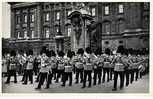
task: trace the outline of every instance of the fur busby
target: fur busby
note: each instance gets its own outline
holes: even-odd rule
[[[56,56],[56,54],[54,50],[52,50],[50,51],[51,55],[52,56]]]
[[[86,50],[87,53],[90,54],[92,53],[92,51],[90,47],[87,47]]]
[[[72,58],[73,56],[73,54],[71,50],[68,50],[67,55],[67,57]]]
[[[77,54],[79,54],[83,55],[84,54],[84,50],[81,48],[79,48],[77,52]]]
[[[10,55],[12,56],[16,56],[16,52],[13,50],[11,50]]]
[[[46,55],[49,57],[51,57],[51,51],[47,50],[46,51]]]
[[[28,57],[30,55],[33,55],[33,51],[31,50],[30,49],[27,53]]]
[[[65,53],[63,51],[59,51],[58,54],[60,57],[64,57]]]
[[[94,55],[101,55],[102,53],[102,49],[101,48],[97,48],[94,53],[96,54]]]

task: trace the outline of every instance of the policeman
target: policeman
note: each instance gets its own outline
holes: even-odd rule
[[[63,82],[64,70],[64,58],[63,58],[65,54],[64,53],[63,51],[59,51],[58,53],[57,64],[58,68],[57,66],[57,74],[56,83],[60,82],[59,81],[59,78],[61,78],[61,82]]]
[[[25,81],[26,70],[27,60],[27,56],[25,52],[22,57],[22,62],[23,70],[23,74],[21,82]]]
[[[84,60],[83,57],[84,51],[81,47],[80,50],[79,48],[77,52],[77,56],[75,56],[72,60],[74,65],[75,64],[76,80],[75,84],[76,82],[76,85],[79,81],[79,75],[80,77],[80,83],[84,82],[83,81],[83,64]]]
[[[83,84],[82,88],[85,88],[86,87],[86,83],[87,77],[88,75],[88,79],[89,83],[88,87],[91,87],[92,80],[92,76],[91,73],[92,75],[93,65],[93,59],[91,53],[92,55],[92,52],[90,48],[88,47],[86,48],[85,59],[84,72]]]
[[[72,68],[70,57],[67,57],[65,60],[65,62],[64,67],[65,65],[64,69],[64,73],[63,84],[60,86],[65,86],[66,81],[69,80],[69,86],[72,86],[72,72],[73,66]]]
[[[104,59],[101,57],[101,49],[97,49],[95,52],[95,55],[98,57],[95,58],[94,65],[94,78],[93,76],[94,81],[93,85],[96,85],[97,77],[98,75],[98,84],[101,84],[102,68]]]
[[[41,89],[41,84],[42,86],[45,80],[46,80],[46,83],[47,81],[47,77],[49,72],[49,68],[48,67],[49,63],[48,58],[46,54],[47,54],[46,51],[43,51],[41,57],[41,63],[40,76],[39,82],[37,88],[34,89]],[[47,88],[48,86],[47,85],[48,83],[46,85]]]
[[[28,53],[27,61],[26,70],[25,79],[23,84],[27,84],[28,79],[29,77],[29,82],[30,80],[32,85],[33,83],[33,69],[34,65],[33,67],[34,59],[35,58],[31,55],[33,55],[33,51],[30,50]]]
[[[124,85],[124,70],[125,72],[124,68],[125,68],[122,57],[120,53],[117,53],[117,56],[112,63],[114,64],[114,88],[111,90],[116,91],[117,90],[117,86],[118,74],[120,77],[120,89],[122,89]]]
[[[17,64],[18,61],[16,57],[16,53],[13,49],[10,54],[10,57],[8,61],[8,77],[5,83],[8,84],[10,83],[10,80],[11,76],[14,76],[14,83],[17,83],[17,79],[16,70],[17,66],[16,68]]]

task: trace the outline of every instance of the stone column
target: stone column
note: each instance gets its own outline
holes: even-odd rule
[[[42,25],[42,20],[41,15],[42,17],[41,8],[40,4],[38,4],[37,7],[37,12],[36,17],[37,21],[36,19],[37,23],[37,31],[36,31],[38,34],[38,38],[42,37],[42,32],[41,34],[42,30],[42,27],[41,29]]]
[[[11,20],[11,38],[16,38],[15,29],[15,12],[12,8],[11,11],[11,18],[10,16]]]

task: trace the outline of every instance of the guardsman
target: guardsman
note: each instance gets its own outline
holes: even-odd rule
[[[124,85],[124,70],[125,72],[124,68],[125,68],[122,57],[120,53],[119,54],[118,52],[116,57],[111,64],[113,63],[114,65],[114,85],[112,90],[115,91],[117,90],[117,86],[118,74],[120,77],[120,89],[122,89]]]
[[[33,51],[29,51],[28,54],[27,60],[26,71],[24,82],[23,84],[27,84],[28,80],[29,77],[29,82],[30,80],[32,85],[33,83],[33,69],[34,65],[33,67],[34,59],[35,58],[31,55],[33,55]]]
[[[48,77],[47,79],[49,71],[48,64],[49,66],[49,61],[47,55],[46,56],[47,52],[48,51],[43,51],[42,53],[41,60],[41,64],[40,75],[39,82],[37,88],[34,89],[41,89],[41,84],[42,86],[44,82],[46,79],[46,83],[47,81]],[[46,89],[48,86],[47,85],[48,83],[46,85]]]
[[[73,67],[72,66],[70,57],[67,57],[65,60],[64,69],[64,73],[63,84],[60,86],[65,86],[67,80],[69,80],[69,86],[72,86],[72,71]]]
[[[34,82],[39,82],[40,75],[41,63],[41,55],[38,55],[38,57],[36,57],[36,62],[38,66],[37,75],[36,81]]]
[[[97,77],[98,75],[98,84],[101,84],[101,82],[102,70],[104,59],[105,58],[101,57],[101,49],[97,49],[95,53],[95,55],[98,57],[95,58],[94,65],[94,75],[93,79],[94,79],[93,85],[96,85]]]
[[[48,49],[46,56],[47,54],[48,60],[48,66],[47,64],[48,69],[47,82],[46,88],[44,89],[48,89],[50,86],[51,83],[52,85],[52,76],[53,78],[52,65],[53,65],[52,62],[53,62],[51,57],[52,55],[52,51],[49,51]]]
[[[88,75],[88,79],[89,83],[88,87],[91,87],[92,80],[92,76],[91,73],[92,75],[93,65],[93,58],[92,57],[94,56],[91,55],[92,53],[91,49],[88,47],[86,48],[85,59],[84,71],[83,84],[82,88],[85,88],[86,87],[86,83],[87,77]]]
[[[75,68],[76,78],[76,83],[75,81],[76,85],[79,81],[79,75],[80,77],[80,81],[82,84],[83,80],[83,64],[84,60],[83,57],[84,51],[81,47],[79,50],[78,48],[77,54],[74,58],[73,56],[72,62],[73,60],[73,64],[75,64]]]
[[[56,80],[57,68],[57,63],[56,54],[52,49],[51,52],[51,60],[50,58],[52,72],[54,79],[55,80]]]
[[[110,73],[110,69],[111,63],[110,65],[111,61],[109,57],[110,56],[106,54],[104,58],[103,72],[103,84],[105,81],[105,76],[107,72],[107,82],[109,82],[110,78],[109,80]]]
[[[63,82],[64,70],[64,58],[63,58],[65,54],[64,53],[63,51],[59,51],[58,53],[57,64],[57,74],[56,83],[60,82],[59,81],[59,78],[61,78],[61,82]]]
[[[26,69],[27,61],[27,57],[26,53],[24,53],[21,59],[21,61],[23,68],[23,74],[21,82],[25,81]]]
[[[17,83],[17,79],[16,70],[17,66],[16,68],[17,64],[18,61],[16,57],[16,53],[13,49],[10,54],[10,57],[8,61],[8,77],[5,83],[8,84],[10,83],[10,80],[11,76],[14,76],[14,83]]]

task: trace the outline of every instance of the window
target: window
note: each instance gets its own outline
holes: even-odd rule
[[[35,34],[34,30],[31,30],[31,32],[32,36],[30,37],[35,38]]]
[[[27,15],[24,15],[24,23],[27,23]]]
[[[110,34],[111,30],[111,26],[110,22],[107,22],[103,23],[103,33],[108,34]]]
[[[92,16],[95,16],[96,14],[96,9],[94,8],[92,8],[91,11]]]
[[[33,13],[30,17],[30,22],[34,22],[34,16]]]
[[[49,21],[49,13],[45,13],[45,21]]]
[[[118,8],[119,10],[118,9],[119,13],[123,13],[124,11],[123,4],[119,4]]]
[[[69,26],[68,31],[68,36],[71,36],[71,28]]]
[[[28,38],[27,31],[24,31],[24,38]]]
[[[125,21],[120,20],[118,23],[118,32],[120,33],[124,32],[125,27],[124,22]]]
[[[60,18],[60,12],[57,12],[56,15],[56,19],[59,20]]]
[[[59,32],[59,28],[57,28],[56,30],[57,34]]]
[[[17,32],[18,36],[18,39],[23,38],[21,36],[21,32]]]
[[[122,42],[124,41],[119,41],[120,44],[124,43]]]
[[[16,23],[19,24],[20,22],[20,16],[17,15],[16,18]]]
[[[143,6],[144,10],[149,10],[149,7],[150,3],[148,2],[144,2],[144,4],[143,5],[145,6]]]
[[[105,6],[104,10],[104,14],[107,15],[109,15],[109,6]]]
[[[45,31],[45,37],[48,38],[49,38],[49,33],[50,35],[49,30],[49,28],[46,28]]]
[[[68,10],[67,15],[68,17],[70,15],[71,11],[72,10]]]

